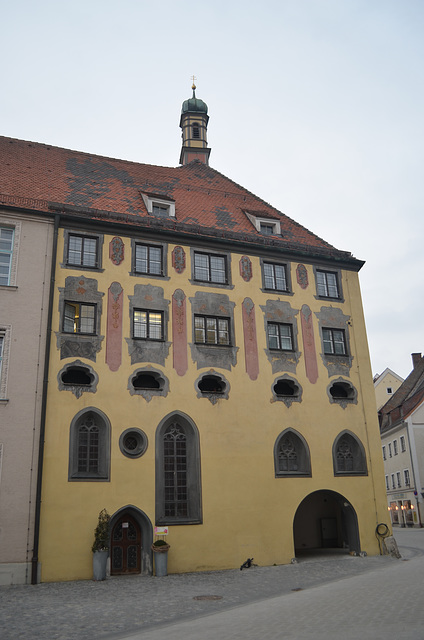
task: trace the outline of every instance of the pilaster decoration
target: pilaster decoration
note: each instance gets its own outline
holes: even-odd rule
[[[173,338],[173,366],[179,376],[184,376],[188,368],[187,343],[187,329],[186,306],[186,297],[184,293],[181,289],[176,289],[172,297],[172,316]]]
[[[245,282],[249,282],[251,280],[252,276],[252,264],[250,258],[246,256],[242,256],[239,263],[240,273],[241,276]]]
[[[109,257],[114,265],[119,266],[123,262],[124,258],[124,243],[122,239],[118,237],[114,237],[109,244]]]
[[[251,298],[245,298],[242,304],[242,316],[245,353],[245,361],[246,371],[251,380],[256,380],[259,373],[259,365],[255,314],[255,308]]]
[[[304,304],[301,309],[301,325],[304,348],[304,357],[306,373],[308,380],[313,384],[315,384],[318,378],[318,372],[316,352],[313,328],[312,319],[312,313],[308,305]],[[298,268],[304,265],[298,265]]]
[[[121,286],[118,282],[113,282],[109,288],[108,293],[107,320],[106,343],[106,361],[111,371],[117,371],[121,365],[122,359],[122,320],[123,298],[123,290]]]
[[[298,264],[296,271],[297,282],[302,289],[306,289],[309,285],[307,269],[306,268],[303,264]]]
[[[181,274],[185,270],[186,264],[186,255],[184,249],[180,246],[176,246],[172,252],[172,265],[177,273]]]

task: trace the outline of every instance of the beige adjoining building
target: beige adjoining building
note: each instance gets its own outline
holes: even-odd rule
[[[376,374],[373,379],[376,398],[377,410],[379,410],[393,395],[404,381],[405,380],[389,368],[386,368],[381,374]]]
[[[379,414],[381,439],[388,507],[393,525],[398,526],[422,526],[424,515],[424,506],[423,502],[424,490],[424,359],[420,353],[413,353],[412,358],[414,368],[390,399],[380,409]]]
[[[38,461],[38,451],[43,391],[43,380],[53,239],[53,218],[48,215],[42,217],[35,212],[43,203],[14,196],[12,183],[2,178],[0,192],[0,585],[30,583],[33,551]],[[8,149],[2,148],[1,165],[8,163]]]
[[[106,507],[111,516],[110,575],[153,573],[151,541],[162,534],[170,545],[168,571],[174,573],[239,567],[250,556],[260,565],[287,564],[296,556],[321,547],[339,552],[379,554],[376,525],[390,522],[385,501],[383,463],[358,273],[364,263],[347,251],[340,251],[209,165],[210,148],[207,143],[208,107],[194,95],[183,103],[180,122],[183,138],[179,167],[165,167],[124,161],[40,144],[0,138],[0,152],[12,157],[0,166],[16,197],[41,198],[37,215],[56,219],[53,252],[56,256],[48,331],[50,351],[44,425],[41,415],[42,452],[39,470],[42,475],[42,490],[38,497],[33,563],[43,582],[91,578],[93,533],[99,511]],[[41,327],[41,294],[34,315]]]

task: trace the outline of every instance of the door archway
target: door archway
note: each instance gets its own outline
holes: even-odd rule
[[[151,522],[144,512],[130,505],[119,510],[112,516],[110,524],[110,557],[111,575],[152,574],[152,555],[151,546],[153,539],[153,530]]]
[[[326,490],[318,490],[306,496],[297,509],[293,523],[294,545],[296,555],[315,549],[344,549],[348,552],[354,551],[360,553],[360,542],[357,516],[355,510],[346,498],[337,492]]]

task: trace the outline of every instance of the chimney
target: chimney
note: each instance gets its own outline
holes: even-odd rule
[[[411,356],[412,357],[413,369],[415,369],[420,362],[422,358],[422,354],[420,353],[412,353]]]

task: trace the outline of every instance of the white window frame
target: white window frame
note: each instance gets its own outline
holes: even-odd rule
[[[387,490],[389,490],[390,486],[389,485],[389,476],[387,475],[385,475],[386,489]]]
[[[11,325],[0,325],[0,336],[2,339],[2,346],[0,364],[0,403],[3,401],[7,401],[7,385],[9,362],[10,356],[11,334]]]
[[[383,461],[387,460],[386,459],[386,446],[384,445],[383,444],[382,449]]]
[[[392,489],[396,489],[395,473],[391,473],[391,477]]]
[[[398,444],[397,440],[394,440],[393,443],[393,452],[394,456],[398,455]]]
[[[399,470],[397,473],[396,471],[397,488],[401,488],[402,484],[401,483],[401,474]]]
[[[388,448],[389,458],[392,458],[392,443],[388,443]]]
[[[273,225],[273,235],[281,235],[281,225],[279,220],[263,217],[257,217],[252,214],[245,212],[248,218],[255,227],[257,231],[263,235],[261,231],[261,224],[268,225]]]
[[[410,487],[411,483],[409,469],[404,469],[403,472],[404,476],[405,486]]]
[[[406,450],[406,443],[405,436],[400,436],[400,442],[401,452],[405,452]]]
[[[10,266],[9,281],[9,285],[0,285],[0,287],[15,287],[17,284],[17,269],[20,240],[22,224],[20,221],[13,221],[5,217],[0,216],[0,227],[5,228],[13,229],[14,233],[13,241],[12,254],[12,258]]]

